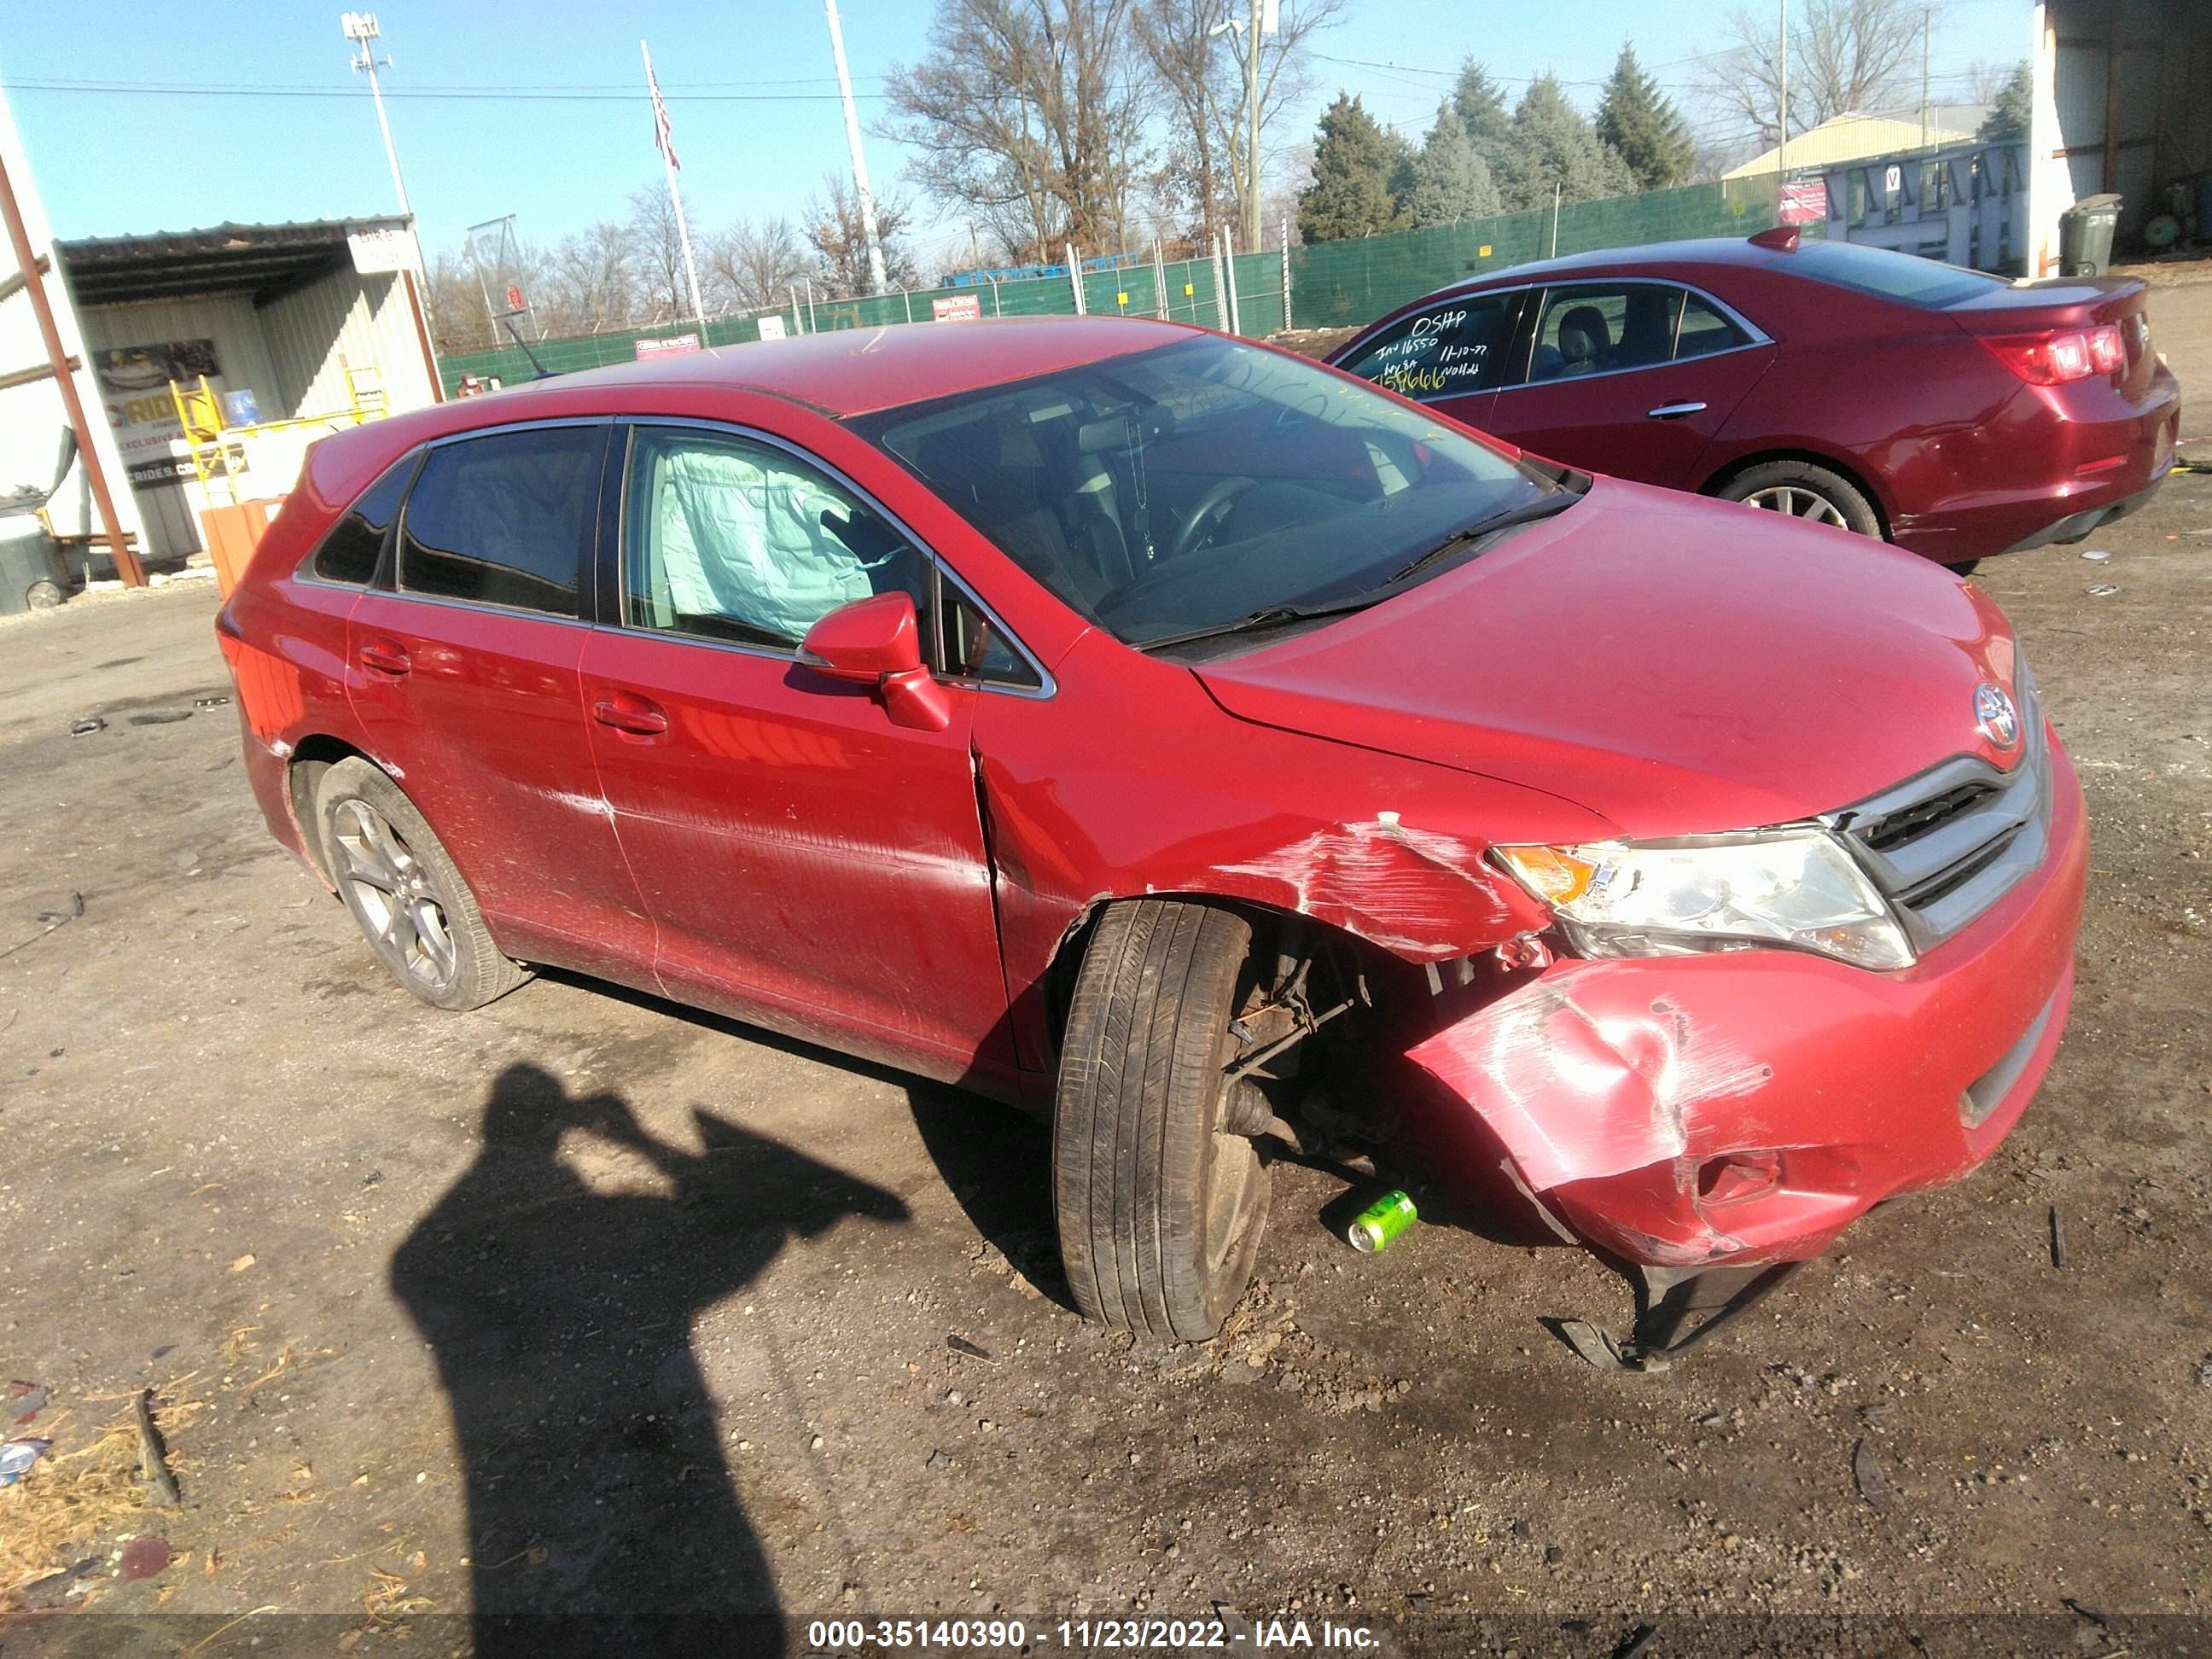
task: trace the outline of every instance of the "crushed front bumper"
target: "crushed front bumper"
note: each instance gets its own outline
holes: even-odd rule
[[[1876,974],[1812,954],[1778,950],[1618,960],[1564,960],[1413,1046],[1408,1057],[1443,1089],[1443,1110],[1473,1115],[1500,1147],[1513,1182],[1587,1243],[1626,1263],[1676,1273],[1807,1260],[1877,1203],[1961,1177],[1987,1158],[2018,1120],[2048,1068],[2066,1022],[2087,867],[2087,825],[2077,776],[2053,738],[2047,847],[2041,862],[1984,913],[1905,971]]]

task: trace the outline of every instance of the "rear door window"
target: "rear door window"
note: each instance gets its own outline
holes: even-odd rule
[[[399,540],[398,586],[403,592],[572,617],[577,615],[578,572],[588,549],[595,516],[604,423],[520,428],[448,443],[432,449],[406,501]]]
[[[312,557],[311,572],[319,580],[350,586],[365,586],[375,578],[386,534],[420,458],[420,453],[410,454],[386,472],[362,495],[325,535]]]
[[[1436,302],[1394,323],[1338,367],[1384,388],[1422,402],[1452,398],[1492,389],[1500,383],[1521,294],[1459,295]]]
[[[1546,291],[1528,379],[1536,383],[1656,366],[1670,362],[1685,291],[1669,283],[1598,283],[1554,287]]]

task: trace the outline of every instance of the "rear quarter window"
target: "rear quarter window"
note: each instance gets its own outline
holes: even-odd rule
[[[373,580],[378,569],[386,535],[421,457],[419,453],[408,455],[381,475],[328,530],[307,561],[307,572],[319,580],[349,586],[365,586]]]

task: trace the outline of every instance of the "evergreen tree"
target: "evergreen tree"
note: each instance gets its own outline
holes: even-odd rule
[[[1477,153],[1450,101],[1446,100],[1413,164],[1411,186],[1404,199],[1408,216],[1415,227],[1445,224],[1496,214],[1501,210],[1500,200],[1485,159]]]
[[[1386,132],[1370,117],[1358,97],[1342,92],[1320,120],[1313,166],[1313,183],[1298,196],[1298,225],[1303,240],[1310,243],[1364,236],[1403,227],[1391,178],[1399,159]]]
[[[1594,125],[1597,137],[1617,150],[1644,191],[1667,188],[1688,181],[1694,165],[1694,144],[1682,115],[1639,65],[1632,44],[1624,44],[1604,92]]]
[[[1449,106],[1460,120],[1475,155],[1484,161],[1501,199],[1510,204],[1516,194],[1519,174],[1519,143],[1502,89],[1490,79],[1484,65],[1470,57],[1463,61],[1457,81],[1448,98]]]
[[[2033,100],[2033,82],[2029,62],[2021,59],[2006,80],[1977,132],[1978,140],[1985,143],[2029,137]]]
[[[1569,102],[1556,77],[1548,72],[1533,81],[1515,110],[1512,126],[1518,143],[1516,200],[1509,196],[1507,208],[1550,207],[1556,185],[1562,201],[1569,204],[1635,192],[1637,179],[1618,152],[1597,137],[1588,120]]]

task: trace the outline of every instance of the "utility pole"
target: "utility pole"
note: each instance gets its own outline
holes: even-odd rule
[[[375,13],[343,13],[341,21],[343,36],[358,46],[358,53],[349,60],[352,70],[367,74],[397,198],[398,211],[403,217],[412,217],[409,199],[381,97],[378,68],[392,66],[388,55],[380,62],[373,47],[380,33]]]
[[[1787,12],[1788,0],[1779,0],[1780,31],[1778,173],[1786,179],[1788,167],[1788,74],[1789,45]]]
[[[1929,70],[1930,37],[1932,31],[1932,9],[1923,7],[1923,49],[1921,106],[1921,147],[1926,149],[1929,142]]]
[[[1260,68],[1263,0],[1250,0],[1246,71],[1249,131],[1246,168],[1246,188],[1242,216],[1243,244],[1256,252],[1261,243],[1260,198],[1261,187],[1261,100]]]
[[[825,13],[842,105],[845,126],[854,177],[872,294],[882,294],[887,287],[888,281],[842,33],[836,0],[824,0]]]

